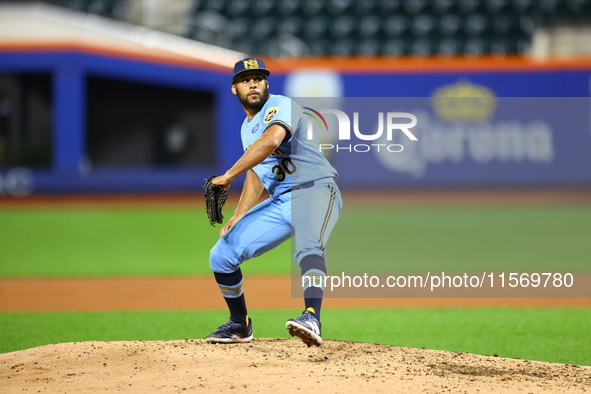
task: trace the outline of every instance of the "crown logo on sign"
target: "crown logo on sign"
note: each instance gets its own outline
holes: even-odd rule
[[[443,86],[435,91],[432,98],[432,104],[435,111],[439,118],[446,122],[482,122],[489,121],[492,117],[496,108],[496,98],[494,92],[485,86],[473,84],[466,80],[459,80],[457,83]]]

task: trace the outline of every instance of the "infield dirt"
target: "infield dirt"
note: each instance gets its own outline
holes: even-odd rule
[[[586,367],[429,350],[330,340],[325,342],[321,348],[309,348],[297,339],[255,339],[249,344],[212,345],[199,340],[144,342],[91,342],[54,344],[0,355],[0,378],[3,393],[30,392],[88,392],[121,391],[138,393],[159,392],[300,392],[425,392],[430,393],[449,392],[494,392],[547,393],[566,392],[579,393],[591,389],[591,367]]]
[[[522,393],[559,392],[581,393],[591,389],[591,367],[576,366],[449,352],[352,342],[326,340],[321,348],[308,348],[298,339],[257,338],[251,344],[209,345],[203,340],[64,343],[39,347],[0,355],[0,389],[1,393],[31,392],[88,392],[121,391],[138,393],[159,392],[231,392],[238,389],[253,392],[293,392],[309,390],[324,392],[459,392],[518,392]],[[0,309],[15,311],[72,310],[221,309],[223,302],[211,278],[130,278],[90,279],[32,279],[0,280]],[[510,306],[590,306],[590,299],[326,299],[327,307],[336,308],[359,306],[389,307]],[[254,307],[297,308],[302,300],[289,297],[289,278],[251,277],[249,283],[249,304]],[[263,292],[254,289],[268,289]]]

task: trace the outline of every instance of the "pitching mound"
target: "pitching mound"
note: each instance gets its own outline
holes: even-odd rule
[[[3,393],[30,391],[91,392],[109,390],[122,390],[141,393],[152,392],[210,391],[285,392],[303,391],[313,388],[315,392],[418,392],[466,391],[471,392],[581,392],[591,387],[591,367],[585,367],[482,356],[459,353],[330,340],[325,341],[321,348],[308,348],[296,339],[257,339],[249,344],[209,345],[204,340],[132,342],[87,342],[49,345],[0,355],[0,378]]]

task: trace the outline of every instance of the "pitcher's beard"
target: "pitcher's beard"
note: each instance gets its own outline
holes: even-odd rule
[[[252,102],[248,100],[248,94],[246,95],[239,94],[237,95],[240,102],[246,108],[259,111],[265,104],[268,99],[268,90],[265,86],[265,88],[261,89],[260,98],[259,100]]]

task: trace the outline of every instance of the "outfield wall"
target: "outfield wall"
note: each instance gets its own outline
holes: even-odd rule
[[[459,59],[443,60],[393,59],[344,61],[317,59],[283,60],[269,59],[271,92],[297,97],[335,97],[334,106],[340,108],[339,97],[410,98],[397,104],[401,110],[418,113],[417,141],[397,140],[405,148],[403,153],[376,154],[344,149],[327,153],[340,174],[340,184],[345,188],[586,187],[591,186],[591,106],[589,102],[591,83],[591,60],[553,61],[541,63],[520,59]],[[242,152],[238,133],[243,117],[242,109],[230,90],[229,79],[230,67],[211,67],[200,62],[125,53],[89,47],[28,47],[0,46],[0,77],[47,74],[50,85],[50,145],[47,162],[38,164],[0,158],[0,193],[16,195],[36,193],[89,192],[165,192],[198,191],[204,177],[223,172]],[[126,101],[107,107],[109,91],[94,95],[102,81],[111,81],[123,90],[114,93],[114,98],[137,87],[138,95],[156,98],[156,103],[137,108],[126,112]],[[190,103],[173,117],[168,116],[178,105],[166,106],[177,91],[195,98],[193,118]],[[453,104],[453,98],[480,94],[489,110],[488,116],[471,117],[470,113],[478,109],[475,100]],[[0,111],[5,125],[4,135],[10,135],[10,112]],[[448,100],[442,113],[435,110],[434,103],[437,98]],[[27,109],[21,116],[35,118],[36,114]],[[144,136],[142,127],[154,130]],[[455,123],[444,120],[447,116],[455,117]],[[110,125],[121,127],[115,133]]]

